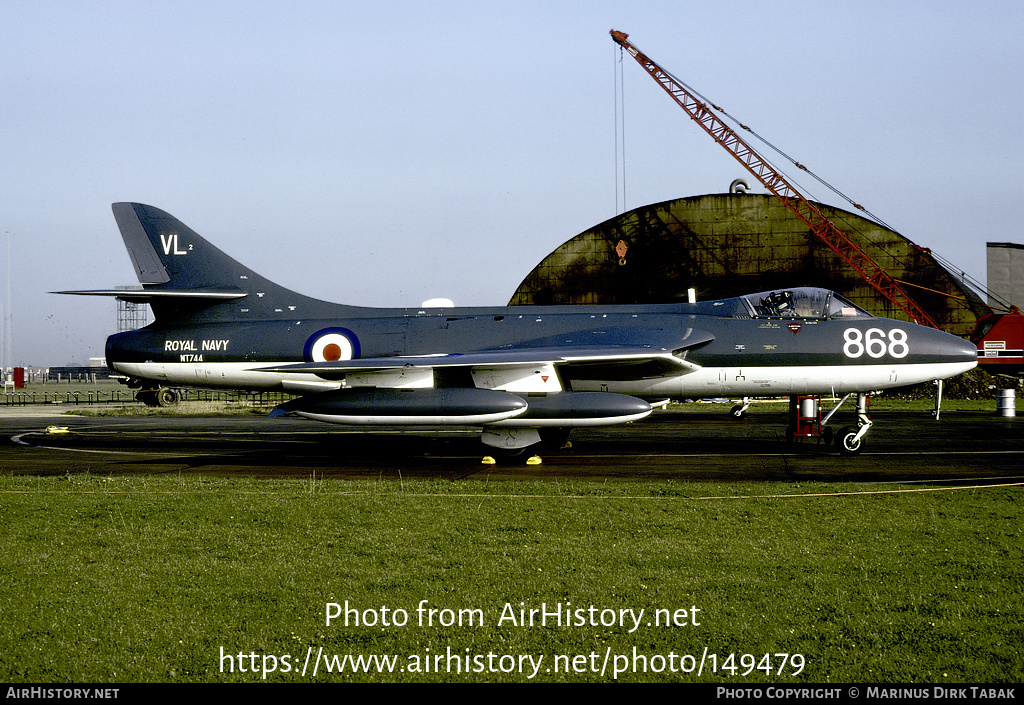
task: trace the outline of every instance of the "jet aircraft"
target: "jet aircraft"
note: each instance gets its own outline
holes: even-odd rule
[[[114,203],[113,212],[142,288],[57,292],[106,296],[151,304],[155,321],[144,328],[110,335],[106,344],[107,364],[150,398],[179,386],[283,391],[302,395],[280,405],[271,415],[293,414],[328,422],[388,427],[453,425],[479,427],[483,443],[512,457],[547,440],[566,438],[570,428],[636,422],[651,413],[653,400],[677,398],[858,394],[858,426],[844,429],[838,446],[849,453],[857,452],[870,423],[866,411],[866,392],[952,377],[976,366],[978,350],[969,342],[929,327],[873,316],[831,291],[814,288],[783,289],[716,301],[629,306],[615,305],[379,309],[330,303],[299,294],[273,283],[230,257],[167,212],[139,203]]]

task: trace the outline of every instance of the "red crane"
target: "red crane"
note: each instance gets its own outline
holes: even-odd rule
[[[803,195],[778,171],[767,162],[701,100],[696,97],[627,39],[628,34],[611,29],[612,39],[625,49],[658,83],[681,108],[716,141],[738,160],[745,168],[799,218],[845,262],[883,296],[901,310],[914,322],[935,328],[939,327],[927,312],[877,263]]]

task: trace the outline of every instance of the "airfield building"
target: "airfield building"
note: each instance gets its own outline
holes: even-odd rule
[[[908,320],[895,305],[879,293],[771,194],[729,193],[682,198],[636,208],[608,220],[568,240],[544,258],[522,282],[511,299],[510,305],[603,304],[663,303],[688,300],[688,288],[696,289],[697,300],[712,300],[784,287],[817,286],[834,290],[875,315]],[[814,204],[892,276],[945,331],[963,336],[970,335],[979,317],[991,312],[984,300],[936,261],[929,251],[888,228],[853,213],[818,203]]]

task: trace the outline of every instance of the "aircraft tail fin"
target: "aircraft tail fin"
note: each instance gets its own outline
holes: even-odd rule
[[[284,288],[257,274],[214,246],[176,218],[157,208],[142,203],[113,203],[112,210],[143,290],[127,292],[121,289],[116,295],[125,300],[150,303],[158,322],[183,321],[196,318],[225,320],[281,317],[283,313],[311,303],[324,304]]]
[[[115,203],[111,207],[140,282],[145,287],[166,287],[182,290],[222,290],[235,291],[256,274],[215,247],[178,219],[157,208],[137,203]]]

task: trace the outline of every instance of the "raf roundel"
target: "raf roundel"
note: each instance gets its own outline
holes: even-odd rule
[[[311,362],[331,362],[359,358],[359,347],[357,338],[350,330],[343,328],[329,328],[321,330],[314,334],[307,340],[304,351],[305,360]]]

